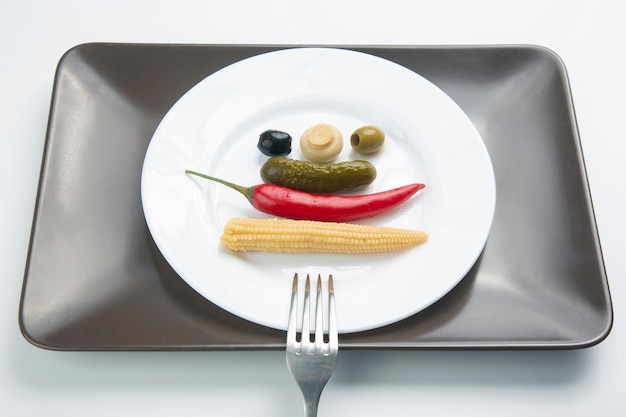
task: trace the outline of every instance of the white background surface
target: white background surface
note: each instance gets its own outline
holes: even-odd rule
[[[622,320],[626,307],[626,257],[624,251],[626,200],[626,142],[624,132],[626,8],[620,1],[416,1],[269,0],[139,1],[1,1],[0,6],[0,301],[0,415],[5,416],[192,416],[209,415],[286,417],[302,415],[300,395],[286,367],[283,352],[93,353],[49,352],[30,346],[19,333],[17,314],[46,127],[54,71],[61,55],[74,45],[92,41],[232,44],[388,44],[407,45],[536,44],[552,48],[567,65],[614,306],[614,326],[609,338],[596,347],[579,351],[517,352],[342,352],[338,367],[322,397],[319,416],[590,416],[626,416],[626,398],[621,387],[626,377],[626,325]]]

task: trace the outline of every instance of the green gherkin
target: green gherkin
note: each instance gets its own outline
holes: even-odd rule
[[[265,183],[279,185],[306,192],[324,194],[347,192],[371,183],[375,180],[377,173],[375,167],[369,162],[362,160],[349,161],[333,164],[315,163],[282,157],[274,157],[267,160],[261,168],[261,177]]]

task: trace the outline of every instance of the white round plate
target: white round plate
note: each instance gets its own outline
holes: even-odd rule
[[[278,329],[286,329],[292,278],[296,271],[302,280],[309,274],[334,277],[339,331],[346,333],[384,326],[419,312],[445,295],[464,277],[480,255],[490,230],[495,207],[495,181],[491,162],[481,137],[463,111],[441,90],[413,71],[384,59],[359,52],[330,48],[295,48],[263,54],[237,62],[207,77],[184,95],[163,118],[150,143],[143,165],[141,191],[145,216],[154,241],[174,270],[196,291],[225,310],[256,323]],[[269,217],[252,208],[244,196],[220,184],[185,174],[186,169],[196,170],[248,187],[261,182],[259,169],[267,158],[256,149],[259,134],[268,128],[289,132],[293,138],[292,158],[304,159],[299,150],[299,137],[307,127],[323,122],[334,125],[344,134],[344,149],[338,161],[368,159],[377,167],[378,177],[363,193],[380,191],[415,182],[424,182],[427,187],[395,211],[361,223],[425,230],[429,235],[429,242],[406,251],[373,255],[234,253],[223,247],[219,241],[225,223],[232,217]],[[378,126],[387,133],[384,148],[375,156],[365,157],[353,153],[348,138],[357,127],[370,124]]]

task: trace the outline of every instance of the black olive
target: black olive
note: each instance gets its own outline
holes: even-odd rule
[[[266,130],[260,134],[257,147],[264,155],[271,156],[283,156],[288,155],[291,151],[291,146],[292,138],[288,133],[276,130]]]

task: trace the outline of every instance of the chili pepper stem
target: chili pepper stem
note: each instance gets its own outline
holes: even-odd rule
[[[185,170],[185,173],[201,177],[212,181],[217,182],[233,189],[239,192],[245,196],[249,200],[251,200],[254,187],[246,187],[226,181],[219,178],[214,177],[198,172],[191,170]]]

